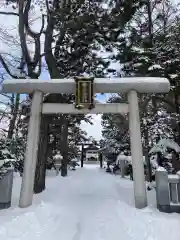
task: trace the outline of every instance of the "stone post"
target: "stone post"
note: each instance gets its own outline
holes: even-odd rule
[[[134,191],[135,207],[141,209],[141,208],[145,208],[147,205],[147,197],[145,180],[144,171],[143,157],[142,148],[141,138],[140,125],[139,110],[137,92],[135,91],[131,91],[128,93],[129,109],[129,125],[130,135],[131,145],[132,161],[133,173],[134,187]]]
[[[156,186],[156,193],[157,207],[160,211],[165,212],[171,212],[170,205],[169,185],[168,180],[168,174],[165,168],[159,167],[155,174]]]
[[[34,93],[32,101],[30,119],[28,129],[28,135],[26,151],[22,181],[20,197],[19,203],[19,207],[24,208],[28,207],[32,205],[33,198],[33,194],[34,182],[36,166],[37,158],[38,147],[39,139],[40,123],[42,107],[42,93],[38,91]]]

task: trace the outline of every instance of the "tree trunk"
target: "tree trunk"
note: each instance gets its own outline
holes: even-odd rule
[[[63,154],[63,158],[61,168],[61,175],[62,177],[66,177],[67,175],[67,168],[68,158],[68,154],[64,153]]]
[[[53,32],[55,24],[54,16],[53,11],[48,11],[48,18],[46,30],[45,39],[44,48],[45,58],[49,73],[50,73],[51,78],[58,78],[60,76],[59,71],[57,67],[56,59],[55,58],[52,52],[53,46],[52,48],[53,38]],[[53,5],[56,4],[57,1],[53,1]],[[65,33],[62,33],[62,41],[63,39],[63,34]]]
[[[67,172],[68,156],[68,123],[66,120],[63,126],[62,133],[62,137],[61,141],[62,139],[61,146],[62,150],[61,150],[63,158],[61,168],[61,176],[65,177],[66,175],[67,177]]]
[[[15,101],[15,103],[13,100],[12,105],[13,103],[12,110],[12,117],[9,124],[8,135],[8,137],[7,135],[8,139],[12,139],[15,127],[17,117],[19,106],[20,98],[20,94],[16,94]]]
[[[148,155],[148,147],[149,143],[148,138],[148,130],[146,126],[144,133],[145,141],[145,149],[144,151],[146,164],[147,166],[147,178],[148,182],[152,182],[152,169],[150,159]]]
[[[84,145],[82,144],[81,157],[81,169],[83,167],[84,159]]]
[[[42,192],[45,188],[46,167],[47,154],[48,144],[49,137],[48,136],[48,126],[49,128],[48,120],[47,116],[43,116],[41,121],[40,134],[39,140],[38,155],[37,163],[36,168],[34,186],[34,193],[36,193],[37,194]]]
[[[101,169],[103,166],[103,157],[102,153],[99,153],[99,155],[100,167]]]
[[[175,92],[174,96],[175,104],[176,112],[179,116],[180,113],[179,106],[179,94],[176,92]],[[180,146],[180,122],[177,122],[177,129],[176,127],[177,131],[176,141]]]

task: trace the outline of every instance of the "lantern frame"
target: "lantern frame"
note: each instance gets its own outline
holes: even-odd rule
[[[76,85],[75,94],[75,108],[80,109],[92,109],[95,107],[94,102],[94,87],[93,85],[94,81],[94,77],[75,77],[75,87]],[[86,97],[87,101],[83,101]],[[85,83],[85,87],[83,86]],[[86,87],[86,91],[85,89]]]

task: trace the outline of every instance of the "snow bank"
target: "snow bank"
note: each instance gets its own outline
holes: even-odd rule
[[[179,239],[180,230],[178,230],[178,219],[180,219],[180,217],[178,216],[173,215],[161,214],[157,212],[154,212],[149,209],[144,209],[146,210],[139,211],[133,208],[130,209],[126,204],[122,204],[122,202],[119,202],[119,214],[121,213],[120,208],[123,208],[123,212],[127,211],[127,214],[124,214],[123,219],[123,227],[120,222],[120,226],[122,226],[120,237],[121,235],[121,239],[132,240],[169,240],[169,238],[173,239]]]
[[[13,240],[52,240],[57,240],[61,239],[66,240],[120,240],[168,240],[170,235],[173,240],[179,240],[180,230],[179,225],[180,219],[180,215],[176,214],[164,214],[151,207],[143,210],[136,210],[133,205],[133,182],[126,179],[122,179],[108,174],[96,167],[88,168],[84,168],[78,168],[76,172],[70,172],[68,178],[56,177],[47,178],[47,188],[42,194],[36,195],[33,206],[27,209],[12,208],[4,211],[0,211],[0,239]],[[16,184],[14,190],[13,198],[18,198],[20,178],[15,177]],[[150,194],[155,193],[152,191],[147,193]],[[152,199],[156,200],[154,194]],[[12,204],[17,203],[18,199]]]

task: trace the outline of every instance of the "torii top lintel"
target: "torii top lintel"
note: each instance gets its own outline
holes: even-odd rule
[[[169,92],[170,88],[170,83],[166,78],[148,77],[132,77],[128,78],[94,78],[94,93],[124,93],[129,91],[134,90],[140,93],[165,93]],[[14,79],[12,80],[5,80],[2,85],[2,92],[7,93],[31,93],[36,91],[40,91],[44,93],[65,93],[69,94],[74,93],[75,89],[75,84],[74,79],[53,79],[45,81],[41,80],[33,79]]]

